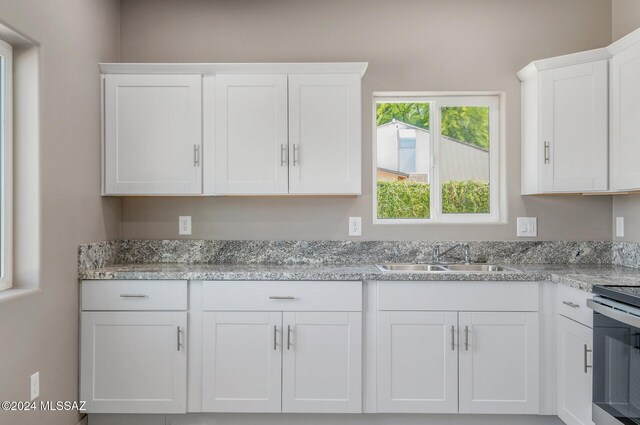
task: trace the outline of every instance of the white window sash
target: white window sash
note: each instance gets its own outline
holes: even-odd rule
[[[0,81],[3,87],[0,98],[2,114],[1,118],[3,122],[1,127],[3,131],[0,148],[1,171],[0,176],[0,290],[12,288],[12,274],[13,228],[12,224],[13,196],[13,159],[12,106],[13,102],[12,97],[12,46],[0,39],[0,54],[3,64],[3,77]]]

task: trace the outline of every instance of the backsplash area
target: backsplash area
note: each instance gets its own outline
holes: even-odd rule
[[[80,245],[79,250],[78,266],[80,271],[116,264],[177,263],[212,264],[357,264],[389,262],[430,262],[433,246],[440,245],[445,249],[457,241],[259,241],[205,240],[121,240]],[[602,241],[466,241],[470,246],[472,261],[511,264],[597,264],[640,265],[640,250],[636,244]],[[442,259],[448,261],[461,261],[462,250],[458,249]]]

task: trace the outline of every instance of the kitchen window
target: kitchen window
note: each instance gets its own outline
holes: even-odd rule
[[[374,223],[469,223],[496,222],[500,221],[501,197],[500,153],[501,147],[501,94],[434,95],[377,93],[374,96],[374,183]]]
[[[12,169],[12,147],[13,143],[12,132],[12,46],[0,39],[0,290],[9,289],[12,285]]]

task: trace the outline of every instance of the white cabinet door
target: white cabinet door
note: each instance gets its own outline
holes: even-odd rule
[[[417,312],[379,311],[378,319],[378,412],[416,413],[458,413],[458,346],[456,333],[458,325],[456,312]]]
[[[640,158],[640,139],[638,135],[638,122],[640,115],[640,42],[615,55],[612,60],[611,73],[611,119],[612,161],[611,166],[613,177],[613,184],[615,191],[640,189],[640,167],[638,167],[638,158]]]
[[[541,99],[540,110],[541,124],[542,192],[579,192],[608,190],[608,60],[602,60],[588,63],[541,71]]]
[[[592,369],[587,366],[591,366],[592,329],[562,316],[558,316],[558,367],[557,371],[558,397],[558,417],[568,425],[593,425],[592,416]]]
[[[539,409],[539,356],[538,313],[528,312],[459,312],[459,329],[460,353],[459,357],[460,389],[460,413],[537,414]]]
[[[202,366],[203,374],[202,397],[202,409],[206,412],[281,412],[281,370],[282,312],[204,312],[203,317],[203,345]]]
[[[215,163],[216,192],[220,194],[280,194],[288,192],[288,175],[287,152],[288,145],[287,124],[287,75],[226,75],[215,75]]]
[[[289,161],[290,165],[289,184],[289,192],[296,194],[361,194],[361,188],[361,88],[361,79],[359,74],[289,74]]]
[[[81,385],[80,398],[87,401],[87,413],[186,413],[186,334],[187,312],[83,312],[81,322]]]
[[[285,312],[283,316],[283,355],[282,408],[283,412],[350,413],[362,413],[362,312]]]
[[[127,195],[144,194],[167,195],[202,194],[202,176],[200,163],[202,108],[201,77],[197,75],[107,75],[105,79],[104,96],[104,194],[109,195]]]

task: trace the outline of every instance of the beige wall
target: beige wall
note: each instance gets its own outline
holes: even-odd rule
[[[40,400],[76,400],[78,373],[78,310],[77,247],[79,243],[116,238],[118,229],[119,200],[99,197],[100,132],[99,81],[97,63],[101,61],[117,61],[119,57],[119,1],[113,0],[0,0],[0,20],[40,43],[40,144],[39,189],[36,194],[41,205],[31,204],[29,211],[38,210],[41,246],[20,247],[16,279],[19,284],[31,277],[24,274],[33,269],[29,264],[39,259],[41,265],[36,280],[42,292],[0,302],[0,400],[29,400],[29,376],[36,371],[40,372]],[[0,424],[5,425],[75,425],[79,416],[74,412],[46,413],[11,413],[0,411]],[[16,227],[37,226],[37,223],[24,223],[22,211],[16,211]],[[25,184],[25,170],[16,169],[21,184]],[[24,162],[18,158],[17,168]]]
[[[612,37],[613,41],[617,40],[640,27],[640,0],[612,0]]]
[[[631,195],[627,196],[617,196],[613,198],[613,226],[615,226],[615,217],[624,217],[625,223],[625,237],[619,238],[614,236],[614,240],[620,240],[636,242],[640,242],[640,195]],[[612,28],[613,40],[616,40],[639,28],[640,28],[640,0],[613,0],[612,5]]]
[[[515,220],[517,216],[538,216],[541,239],[611,239],[611,199],[607,197],[524,197],[520,195],[520,95],[515,72],[532,60],[606,46],[611,42],[611,0],[398,0],[394,1],[350,0],[216,0],[123,0],[121,7],[121,53],[123,62],[249,62],[272,61],[369,61],[369,67],[363,83],[363,196],[340,198],[223,198],[191,199],[145,198],[125,199],[122,205],[121,238],[176,238],[178,215],[193,215],[193,238],[244,239],[346,239],[348,216],[363,216],[364,239],[515,239]],[[458,225],[394,226],[372,225],[372,130],[371,103],[372,92],[384,90],[494,90],[506,92],[508,223],[503,225],[462,226]]]

